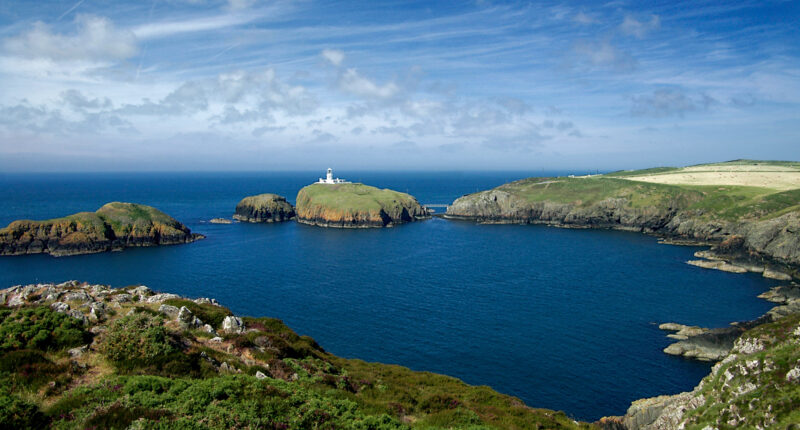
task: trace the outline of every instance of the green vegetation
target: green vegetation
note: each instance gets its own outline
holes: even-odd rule
[[[705,399],[704,403],[696,409],[689,412],[687,429],[701,429],[710,426],[721,430],[745,427],[783,429],[800,422],[800,384],[796,381],[787,381],[787,372],[800,366],[800,335],[792,333],[800,326],[800,315],[796,314],[755,328],[742,335],[741,339],[753,339],[765,346],[762,350],[749,354],[736,354],[721,362],[711,375],[705,378],[700,393]]]
[[[623,171],[587,177],[528,178],[499,186],[495,189],[504,191],[528,203],[551,202],[574,205],[583,209],[608,199],[625,199],[625,206],[632,208],[675,209],[689,211],[700,219],[729,221],[767,219],[800,209],[800,188],[784,191],[759,186],[670,184],[638,181],[634,177],[653,176],[667,176],[684,172],[683,168],[664,167],[632,171]],[[691,167],[708,167],[708,170],[693,170],[692,173],[707,173],[726,166],[743,166],[756,164],[760,166],[795,167],[800,169],[800,162],[769,162],[745,160],[736,161]],[[465,199],[478,198],[482,193],[466,195]]]
[[[1,310],[3,333],[32,333],[21,338],[28,341],[10,342],[0,357],[0,428],[170,428],[205,429],[255,428],[286,429],[498,429],[589,428],[559,412],[531,409],[515,398],[500,394],[487,387],[472,387],[456,379],[425,372],[415,372],[403,367],[338,358],[324,351],[312,338],[298,335],[276,318],[243,318],[247,331],[240,334],[225,334],[214,340],[199,332],[189,331],[157,310],[160,304],[141,301],[115,304],[107,319],[84,328],[79,321],[42,306]],[[166,303],[190,308],[197,317],[219,325],[220,318],[232,314],[225,308],[178,299]],[[70,356],[64,349],[91,342],[91,346],[80,355]],[[110,306],[115,295],[102,295]],[[99,334],[89,338],[89,330]]]
[[[221,328],[221,324],[226,316],[233,315],[231,311],[223,307],[210,304],[198,304],[193,301],[184,299],[171,299],[164,302],[165,304],[174,306],[178,308],[185,307],[190,310],[193,314],[206,324],[210,324],[213,328],[217,329]]]
[[[35,307],[16,310],[4,309],[0,310],[0,353],[24,349],[35,349],[47,351],[58,350],[83,344],[88,340],[88,335],[81,322],[64,314],[52,312],[48,307]]]
[[[347,184],[313,184],[305,187],[298,193],[297,204],[299,210],[301,205],[312,204],[324,207],[332,210],[347,211],[379,211],[384,208],[393,206],[399,203],[403,205],[411,205],[416,203],[416,199],[408,194],[388,189],[382,189],[358,183],[349,183]]]
[[[203,236],[192,234],[187,227],[157,209],[148,206],[130,203],[111,202],[94,212],[82,212],[64,217],[41,221],[20,220],[10,223],[6,228],[0,229],[0,255],[11,255],[37,253],[49,253],[56,256],[107,251],[132,246],[142,246],[190,242]]]

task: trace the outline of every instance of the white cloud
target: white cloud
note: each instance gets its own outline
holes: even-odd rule
[[[41,22],[35,22],[32,29],[18,36],[6,39],[3,44],[5,51],[16,56],[28,58],[44,58],[57,61],[114,60],[119,60],[131,57],[137,53],[138,49],[134,35],[130,31],[116,28],[111,21],[106,18],[86,15],[79,15],[76,19],[77,32],[73,34],[62,34],[54,33],[49,26]]]
[[[631,113],[635,116],[642,116],[661,117],[676,116],[681,117],[688,112],[700,110],[706,110],[717,101],[705,94],[693,97],[678,89],[659,89],[650,94],[635,96],[632,99]]]
[[[166,37],[178,34],[206,31],[238,26],[251,21],[258,17],[256,14],[230,14],[226,15],[175,21],[164,21],[146,24],[136,27],[132,30],[136,37],[141,39],[158,38]]]
[[[660,26],[660,18],[656,15],[652,15],[649,21],[639,21],[629,15],[626,15],[619,29],[625,34],[634,36],[640,39],[644,38],[649,32],[659,28]]]
[[[627,53],[617,48],[608,39],[600,42],[580,42],[575,45],[574,50],[583,60],[591,66],[596,67],[612,69],[618,71],[629,71],[635,68],[636,64],[635,60]]]
[[[341,65],[345,57],[344,51],[333,49],[324,49],[321,53],[322,57],[333,65],[337,67]]]
[[[373,99],[389,99],[397,95],[399,91],[399,87],[395,83],[391,82],[384,85],[378,85],[369,79],[362,76],[354,69],[348,69],[340,76],[339,83],[340,88],[344,91],[361,97]]]
[[[235,10],[245,9],[250,7],[251,6],[255,3],[255,0],[228,0],[228,5],[230,9]]]
[[[574,21],[578,23],[586,25],[593,24],[598,22],[595,18],[581,11],[582,12],[578,12],[573,18],[573,22]]]

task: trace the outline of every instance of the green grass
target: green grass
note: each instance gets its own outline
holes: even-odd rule
[[[395,366],[338,358],[324,351],[312,338],[299,335],[275,318],[244,318],[248,332],[226,335],[222,344],[199,338],[160,317],[156,304],[125,305],[116,315],[109,315],[109,320],[95,324],[105,328],[91,349],[78,360],[89,368],[77,372],[63,348],[75,343],[69,335],[66,341],[36,343],[14,342],[0,357],[0,420],[17,428],[41,427],[56,428],[177,428],[218,429],[239,428],[356,429],[496,429],[589,428],[571,421],[564,413],[528,408],[518,399],[495,392],[488,387],[474,387],[450,377]],[[1,310],[0,317],[11,333],[25,333],[38,321],[60,321],[62,316],[45,307]],[[216,366],[225,361],[242,373],[218,372]],[[196,313],[213,322],[205,305],[201,305]],[[226,315],[231,311],[218,307],[213,315]],[[256,371],[271,376],[262,380],[255,377]],[[173,305],[188,305],[181,301],[172,301]],[[26,320],[33,311],[37,316]]]
[[[376,212],[388,206],[394,206],[396,201],[404,205],[412,205],[416,200],[408,194],[388,189],[382,189],[358,183],[350,184],[313,184],[305,187],[298,192],[297,207],[311,204],[331,209],[345,212],[350,211]]]
[[[739,354],[736,359],[721,366],[717,372],[705,378],[703,388],[701,392],[705,400],[704,404],[688,414],[689,424],[686,428],[699,430],[707,426],[725,429],[759,426],[780,429],[788,428],[789,424],[800,422],[800,384],[787,382],[785,378],[786,373],[800,362],[800,350],[797,346],[797,338],[791,333],[800,323],[800,315],[795,314],[784,318],[773,323],[762,325],[743,334],[742,338],[758,338],[765,344],[765,350],[747,355]],[[756,388],[748,392],[740,393],[752,383]],[[744,422],[727,422],[738,417]],[[726,372],[733,376],[730,380],[725,376]],[[747,368],[749,362],[753,368]]]
[[[497,190],[506,191],[529,203],[550,202],[575,205],[579,207],[588,207],[608,199],[625,199],[630,208],[671,208],[692,211],[702,218],[732,221],[747,219],[766,219],[794,211],[800,210],[800,189],[778,192],[767,188],[723,185],[717,186],[671,185],[622,179],[626,176],[638,175],[641,170],[622,174],[606,175],[584,178],[529,178],[498,186]],[[477,197],[480,192],[469,196]]]
[[[183,305],[205,324],[210,324],[213,328],[217,329],[221,328],[222,323],[225,317],[233,314],[229,309],[211,304],[198,304],[193,301],[185,299],[170,299],[164,302],[165,304],[174,306],[180,309]]]

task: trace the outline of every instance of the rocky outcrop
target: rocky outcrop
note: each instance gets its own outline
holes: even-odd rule
[[[536,199],[524,198],[532,180],[523,180],[490,190],[464,196],[456,200],[447,209],[445,218],[476,221],[483,223],[530,223],[579,228],[606,228],[642,232],[657,235],[674,243],[715,245],[712,251],[722,261],[765,268],[779,278],[800,277],[800,212],[791,212],[772,218],[729,221],[707,217],[704,211],[689,208],[703,197],[691,191],[675,191],[676,195],[654,196],[649,195],[637,196],[629,192],[590,203],[581,200],[582,194],[570,202],[561,202],[550,199],[537,200],[545,193],[535,194]],[[693,264],[741,272],[747,271],[721,263],[697,262]],[[649,204],[633,204],[642,197],[647,197]],[[540,186],[546,186],[548,182],[533,182]],[[569,201],[569,195],[558,197]],[[604,179],[612,183],[617,179]]]
[[[22,220],[13,222],[0,231],[0,255],[13,255],[45,253],[55,256],[61,256],[102,252],[132,247],[167,245],[188,243],[205,237],[199,234],[194,234],[184,225],[153,207],[130,203],[113,202],[105,205],[95,212],[84,212],[61,218],[43,221]]]
[[[800,373],[800,351],[797,347],[800,342],[800,314],[794,314],[750,329],[734,342],[730,350],[723,359],[713,366],[711,372],[694,390],[674,395],[638,400],[632,403],[625,416],[604,418],[596,423],[602,428],[609,430],[667,430],[687,428],[794,428],[790,424],[796,421],[797,399],[800,394],[800,384],[797,378]]]
[[[295,211],[291,204],[287,202],[284,197],[274,194],[267,193],[253,196],[246,197],[237,204],[233,218],[240,221],[258,223],[282,222],[290,220],[295,217]]]
[[[387,189],[380,189],[362,184],[312,184],[300,190],[297,196],[297,220],[301,223],[325,227],[352,228],[389,227],[430,217],[430,213],[411,195]]]

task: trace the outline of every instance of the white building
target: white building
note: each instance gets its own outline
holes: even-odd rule
[[[333,177],[333,173],[332,168],[328,168],[327,171],[326,178],[319,178],[319,181],[316,183],[325,184],[335,184],[348,183],[350,182],[343,179]]]

